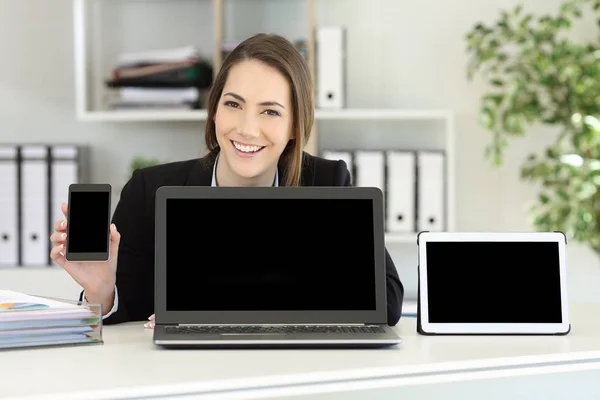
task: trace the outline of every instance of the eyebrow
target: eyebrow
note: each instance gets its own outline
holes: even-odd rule
[[[281,104],[275,101],[265,101],[267,102],[263,102],[259,103],[259,105],[264,106],[278,106],[284,109],[286,108]],[[232,92],[227,92],[229,93],[224,94],[224,96],[230,96],[240,101],[241,102],[246,103],[245,99],[241,96],[237,94]]]

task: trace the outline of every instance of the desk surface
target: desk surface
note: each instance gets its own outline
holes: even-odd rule
[[[508,336],[490,337],[480,336],[432,337],[418,336],[415,331],[416,318],[404,317],[396,328],[404,340],[401,345],[387,349],[333,350],[166,350],[153,346],[152,332],[144,329],[142,322],[103,327],[104,345],[23,350],[0,352],[0,398],[23,399],[118,399],[149,395],[166,395],[211,393],[215,396],[235,390],[241,391],[308,387],[321,384],[338,385],[361,382],[376,383],[391,379],[428,379],[432,384],[438,379],[448,379],[448,374],[459,380],[470,371],[517,370],[521,368],[578,364],[587,369],[600,369],[600,304],[593,303],[571,304],[572,330],[568,336]]]

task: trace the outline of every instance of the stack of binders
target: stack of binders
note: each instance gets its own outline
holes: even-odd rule
[[[89,174],[87,148],[74,145],[40,145],[34,144],[16,145],[0,145],[0,211],[0,267],[25,266],[44,266],[51,265],[50,253],[51,247],[50,237],[55,222],[65,218],[61,210],[61,203],[68,201],[68,189],[70,184],[85,182]]]
[[[446,229],[446,166],[445,153],[441,151],[414,151],[404,150],[384,151],[362,150],[353,151],[343,150],[326,150],[321,153],[324,158],[344,161],[352,175],[353,186],[370,187],[377,187],[383,191],[385,198],[386,233],[416,233],[422,231],[442,231]]]
[[[29,348],[34,347],[85,344],[102,344],[102,320],[101,306],[86,303],[32,296],[17,292],[6,290],[0,290],[0,349]]]

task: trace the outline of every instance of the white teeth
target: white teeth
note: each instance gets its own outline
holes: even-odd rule
[[[239,150],[246,153],[252,153],[262,149],[262,146],[255,146],[243,145],[233,141],[234,146]]]

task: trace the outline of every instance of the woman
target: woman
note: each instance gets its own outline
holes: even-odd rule
[[[280,36],[259,34],[244,41],[227,57],[215,80],[208,101],[205,137],[208,154],[203,158],[177,162],[136,170],[122,191],[120,200],[113,215],[110,253],[117,256],[104,263],[66,262],[63,250],[66,242],[66,221],[56,221],[55,231],[51,236],[52,243],[51,258],[65,269],[84,290],[82,296],[89,302],[102,304],[105,324],[144,320],[153,314],[154,274],[154,196],[158,187],[191,185],[202,186],[350,186],[350,175],[345,162],[327,160],[304,153],[303,149],[311,133],[314,115],[312,93],[312,82],[306,61],[290,42]],[[403,297],[403,288],[392,260],[386,251],[388,325],[394,325],[399,321]],[[61,208],[66,217],[69,207],[64,203]]]

